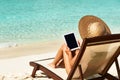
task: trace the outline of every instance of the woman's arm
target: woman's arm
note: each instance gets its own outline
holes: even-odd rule
[[[63,51],[64,63],[66,70],[67,74],[68,73],[70,72],[73,65],[76,59],[78,54],[79,54],[79,49],[75,50],[74,54],[76,55],[73,57],[72,54],[71,50],[70,50],[67,46],[63,48]]]
[[[72,67],[69,60],[69,59],[68,55],[65,51],[63,55],[64,57],[64,63],[67,74],[68,72],[68,75],[71,70],[71,66]]]
[[[74,63],[79,53],[79,49],[75,50],[75,54],[74,52],[75,56],[73,57],[72,58],[70,61],[71,66],[73,66]]]
[[[70,61],[71,63],[72,57],[72,53],[68,47],[66,47],[68,46],[64,47],[63,51],[64,63],[66,71],[68,74],[70,72],[72,67]]]
[[[74,57],[73,56],[70,60],[71,62],[71,67],[73,65],[79,53],[80,49],[78,49],[74,51],[73,54],[75,54]],[[80,48],[80,41],[78,41],[78,44]]]

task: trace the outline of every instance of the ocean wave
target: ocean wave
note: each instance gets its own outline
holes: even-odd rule
[[[16,43],[10,42],[6,42],[8,43],[0,43],[0,48],[6,48],[15,47],[19,45]]]

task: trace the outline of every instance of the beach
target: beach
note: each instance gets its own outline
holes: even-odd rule
[[[36,42],[38,43],[27,44],[23,44],[12,47],[2,48],[0,48],[0,55],[1,53],[0,60],[0,65],[1,63],[0,72],[0,80],[28,80],[29,77],[30,80],[34,79],[30,76],[32,71],[33,67],[30,67],[29,62],[31,61],[38,60],[46,58],[55,56],[56,53],[62,42],[62,41],[57,40],[59,41],[48,42],[40,43]],[[38,78],[40,80],[44,80],[44,78],[42,79],[41,77],[40,79]],[[37,80],[36,78],[35,80]]]
[[[25,56],[14,58],[4,59],[0,60],[1,67],[0,68],[0,80],[49,80],[49,78],[48,77],[44,78],[43,77],[39,78],[32,78],[31,75],[33,69],[34,68],[30,66],[29,63],[31,61],[43,59],[45,58],[55,56],[52,54],[56,52],[52,52],[50,53],[45,53],[41,55],[37,55]],[[39,72],[40,75],[38,76],[42,76],[41,75]]]
[[[70,1],[64,0],[14,0],[1,0],[0,3],[0,80],[47,80],[50,78],[41,78],[43,77],[37,78],[33,78],[30,76],[33,68],[29,64],[30,60],[31,61],[37,60],[50,57],[54,57],[61,44],[64,42],[63,37],[64,34],[67,34],[71,32],[75,33],[75,35],[77,39],[78,40],[80,36],[79,34],[78,25],[79,21],[83,16],[88,15],[92,15],[97,16],[103,20],[108,26],[113,34],[115,33],[119,33],[120,31],[120,26],[119,28],[120,22],[120,14],[119,16],[120,10],[120,1],[118,0],[108,0],[110,1],[105,0],[101,0],[97,1],[93,0],[68,0]],[[115,68],[114,64],[109,72],[115,75],[116,77],[115,69]],[[119,56],[119,60],[120,62],[120,58]]]
[[[43,42],[37,42],[26,44],[17,44],[17,45],[13,47],[12,45],[12,47],[8,47],[0,48],[0,59],[8,58],[17,57],[30,55],[35,54],[40,54],[48,52],[58,51],[56,50],[59,48],[63,41],[57,40],[57,41]]]
[[[30,61],[33,61],[42,59],[51,58],[49,57],[53,58],[56,54],[56,53],[62,42],[63,41],[55,41],[57,42],[53,42],[49,43],[47,42],[43,44],[41,43],[38,44],[38,43],[23,45],[19,45],[15,47],[4,48],[0,49],[0,54],[2,54],[0,61],[1,66],[0,67],[0,80],[52,80],[52,79],[45,76],[45,77],[33,78],[31,76],[31,72],[32,74],[33,66],[32,68],[29,64]],[[116,71],[115,65],[112,65],[112,66],[109,71],[109,72],[115,76],[117,76]],[[39,73],[38,72],[39,77],[40,75],[44,76],[45,75],[43,75]],[[120,61],[120,57],[119,56],[118,61]],[[119,63],[120,65],[120,62]]]

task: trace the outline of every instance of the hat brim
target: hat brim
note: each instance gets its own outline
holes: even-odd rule
[[[82,17],[79,22],[78,29],[79,27],[79,32],[82,38],[87,38],[89,34],[88,31],[88,26],[90,23],[99,22],[104,25],[107,33],[111,34],[111,32],[109,28],[105,22],[99,18],[95,16],[89,15]]]

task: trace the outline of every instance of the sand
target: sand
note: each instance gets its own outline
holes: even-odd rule
[[[51,42],[37,43],[28,44],[25,44],[19,45],[15,47],[4,48],[0,48],[0,80],[53,80],[49,78],[45,76],[45,77],[33,78],[31,76],[31,72],[32,74],[33,66],[32,68],[29,64],[30,61],[38,60],[50,57],[54,57],[56,54],[56,53],[62,42],[63,41],[55,41]],[[115,65],[113,65],[109,71],[112,74],[116,76],[117,76],[116,73]],[[40,75],[44,76],[45,75],[43,75],[38,72],[37,74]],[[118,61],[120,61],[120,57],[119,56]]]
[[[31,80],[31,79],[33,80],[33,78],[30,77],[32,70],[33,67],[30,67],[29,62],[33,60],[38,60],[42,58],[44,58],[51,57],[49,56],[53,54],[54,53],[55,55],[58,49],[62,43],[62,41],[52,41],[50,42],[38,42],[27,44],[20,44],[15,46],[9,47],[0,48],[0,65],[1,63],[0,70],[0,80],[25,80],[29,78]],[[42,80],[44,79],[39,79]]]
[[[0,73],[1,79],[0,80],[29,80],[27,79],[32,80],[39,80],[48,79],[46,80],[50,79],[46,77],[47,78],[41,78],[43,77],[36,79],[37,78],[32,78],[31,75],[33,67],[30,66],[29,63],[31,61],[42,59],[55,56],[55,53],[57,52],[49,52],[51,53],[46,53],[34,55],[19,57],[12,58],[6,59],[4,59],[0,60],[0,65],[1,63],[0,69]]]
[[[15,57],[25,56],[35,54],[40,54],[44,53],[49,52],[57,51],[60,46],[63,42],[64,41],[53,41],[49,42],[38,42],[27,44],[29,43],[25,44],[18,44],[18,45],[14,47],[10,47],[0,48],[0,59],[10,58]]]

